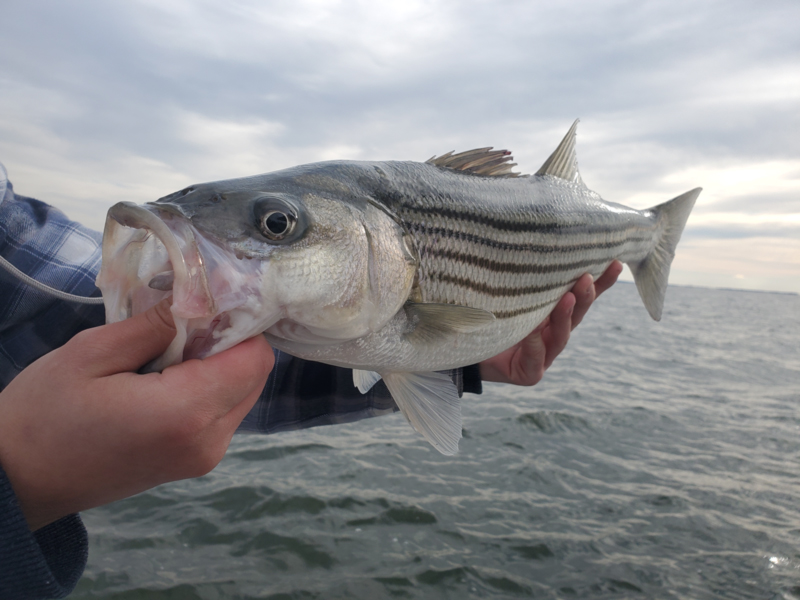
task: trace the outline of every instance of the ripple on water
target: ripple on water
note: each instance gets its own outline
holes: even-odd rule
[[[111,596],[116,600],[206,600],[228,598],[235,598],[243,600],[254,596],[242,596],[236,593],[236,583],[228,581],[228,582],[205,584],[180,584],[159,589],[145,588],[115,593]],[[83,586],[79,586],[76,592],[80,591]]]
[[[459,566],[457,567],[438,569],[430,568],[418,573],[415,578],[417,582],[423,586],[429,586],[439,593],[444,590],[456,591],[474,594],[480,592],[488,593],[491,597],[495,597],[498,593],[528,596],[533,593],[533,588],[530,582],[500,570],[485,568]]]
[[[544,543],[539,543],[541,544],[512,546],[511,549],[520,554],[524,558],[530,560],[542,560],[553,557],[554,555],[553,551]]]
[[[223,490],[199,499],[208,506],[219,512],[224,514],[227,521],[246,521],[259,519],[270,516],[299,512],[314,515],[318,514],[324,510],[327,505],[325,501],[313,496],[283,494],[264,486],[260,486],[256,488],[240,486]]]
[[[162,518],[171,514],[171,510],[181,502],[180,499],[166,495],[159,494],[158,491],[152,491],[108,505],[104,509],[116,516],[120,520],[131,521]]]
[[[195,518],[184,524],[177,535],[177,539],[186,547],[192,548],[202,546],[220,544],[231,544],[245,541],[249,536],[248,532],[240,531],[221,532],[219,526],[205,519],[199,518]]]
[[[320,567],[329,570],[336,562],[334,556],[323,549],[320,545],[314,544],[292,536],[286,536],[267,531],[263,531],[251,536],[243,543],[235,545],[230,552],[231,556],[238,557],[255,554],[267,560],[277,568],[284,571],[296,567],[292,562],[292,557],[300,559],[305,567]]]
[[[547,434],[558,433],[572,431],[574,432],[591,430],[591,425],[587,420],[572,414],[550,411],[539,411],[523,414],[517,417],[517,421],[522,424],[532,426]]]
[[[400,524],[413,525],[429,525],[437,523],[437,519],[433,513],[416,506],[393,506],[380,514],[372,517],[351,520],[347,521],[346,525],[358,527],[360,526],[381,524],[390,525]]]
[[[300,444],[302,445],[278,446],[271,446],[267,448],[252,450],[242,450],[231,453],[233,457],[241,460],[255,462],[278,460],[301,453],[316,452],[324,452],[332,450],[332,447],[324,444]]]

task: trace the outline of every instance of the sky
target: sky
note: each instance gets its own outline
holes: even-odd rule
[[[107,208],[118,201],[149,202],[193,183],[257,174],[324,159],[425,160],[435,154],[487,146],[511,149],[522,173],[535,173],[575,119],[579,118],[577,150],[582,180],[605,199],[643,210],[699,186],[704,188],[678,247],[670,279],[676,284],[800,293],[800,4],[796,0],[654,1],[406,0],[399,2],[312,0],[271,1],[133,0],[127,2],[4,0],[0,76],[0,158],[17,193],[48,201],[91,228],[102,229]]]

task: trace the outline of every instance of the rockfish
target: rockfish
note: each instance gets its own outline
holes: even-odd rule
[[[353,369],[354,384],[364,393],[381,378],[410,424],[444,455],[456,453],[462,429],[459,397],[451,378],[437,371],[473,364],[506,350],[531,333],[584,272],[598,277],[615,258],[629,265],[641,298],[653,319],[660,319],[673,254],[700,187],[643,212],[605,201],[581,182],[575,152],[576,121],[555,151],[533,177],[512,173],[511,152],[486,148],[431,158],[426,162],[331,161],[304,165],[262,175],[194,185],[143,206],[122,202],[110,208],[104,234],[102,267],[97,283],[103,293],[109,323],[144,311],[170,294],[178,334],[168,350],[149,367],[153,370],[219,352],[262,332],[274,347],[299,357]]]

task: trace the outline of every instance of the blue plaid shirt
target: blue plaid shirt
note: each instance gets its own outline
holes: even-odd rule
[[[101,234],[68,219],[64,213],[40,201],[15,194],[0,163],[0,254],[19,269],[36,279],[58,289],[82,296],[99,296],[95,281],[101,259]],[[240,431],[271,433],[328,424],[343,423],[395,412],[397,407],[381,381],[368,394],[362,394],[353,386],[351,370],[298,359],[276,350],[275,367],[259,400],[240,426]],[[17,374],[39,357],[60,346],[81,330],[105,323],[102,305],[86,305],[55,299],[19,281],[4,270],[0,270],[0,389],[4,388]],[[459,390],[479,393],[481,385],[477,367],[453,370],[451,374]]]

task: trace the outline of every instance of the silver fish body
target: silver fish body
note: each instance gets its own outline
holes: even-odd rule
[[[435,371],[473,364],[515,345],[540,323],[584,272],[598,277],[615,258],[629,264],[644,302],[653,319],[660,319],[670,263],[699,188],[643,212],[604,201],[581,182],[574,153],[575,124],[536,176],[518,177],[510,172],[509,152],[484,149],[432,159],[426,163],[337,161],[307,165],[259,176],[192,186],[142,208],[121,203],[110,210],[104,245],[104,264],[98,282],[107,300],[109,321],[127,317],[171,294],[180,334],[157,368],[191,357],[213,354],[263,330],[272,345],[300,357],[354,369],[354,383],[364,392],[382,378],[409,422],[445,455],[456,452],[461,430],[459,398],[451,380]]]
[[[658,211],[639,211],[606,202],[583,185],[552,177],[510,178],[498,181],[446,171],[423,163],[386,163],[362,164],[360,168],[380,170],[381,183],[368,192],[395,216],[413,242],[413,250],[418,262],[412,304],[466,306],[492,313],[494,320],[464,332],[452,331],[447,335],[433,335],[420,344],[408,334],[414,328],[407,310],[399,311],[387,327],[346,344],[324,346],[283,339],[268,332],[268,339],[278,347],[296,355],[338,365],[366,369],[416,371],[445,369],[481,361],[513,345],[539,324],[584,272],[597,277],[615,258],[635,266],[650,257],[667,223]],[[654,305],[654,318],[660,318],[660,305]]]

